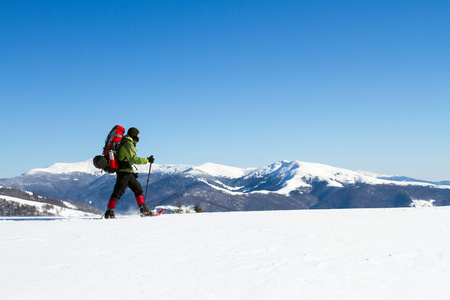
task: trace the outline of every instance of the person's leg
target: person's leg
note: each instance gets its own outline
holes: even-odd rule
[[[137,179],[133,174],[129,179],[128,183],[128,187],[134,192],[136,199],[137,204],[140,209],[140,212],[144,214],[153,215],[153,212],[150,211],[146,205],[143,196],[143,190],[141,185]]]
[[[117,177],[113,192],[112,193],[108,203],[107,211],[105,213],[105,218],[113,218],[115,217],[114,212],[117,202],[123,195],[125,193],[131,173],[121,172],[117,172]]]
[[[135,195],[137,204],[139,206],[143,204],[145,204],[145,202],[142,195],[143,195],[143,190],[141,185],[134,174],[129,174],[131,175],[128,181],[128,187],[132,190]]]

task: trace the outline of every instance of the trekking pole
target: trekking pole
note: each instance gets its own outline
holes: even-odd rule
[[[153,163],[150,163],[148,175],[147,183],[145,192],[144,201],[146,204],[146,199],[147,193],[149,182],[150,175],[152,164]]]

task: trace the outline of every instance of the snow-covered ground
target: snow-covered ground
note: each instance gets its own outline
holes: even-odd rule
[[[0,299],[450,299],[450,206],[422,208],[348,210],[318,210],[187,214],[177,215],[164,215],[154,218],[124,217],[113,220],[67,219],[60,221],[0,221]]]

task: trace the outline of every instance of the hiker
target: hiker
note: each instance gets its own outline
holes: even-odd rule
[[[141,213],[145,216],[152,216],[153,212],[149,210],[145,203],[143,196],[143,190],[141,185],[137,179],[138,174],[133,172],[133,164],[142,164],[153,163],[154,159],[153,155],[147,158],[138,158],[136,152],[136,145],[139,140],[139,130],[133,127],[131,127],[123,138],[119,148],[117,157],[119,168],[117,172],[117,177],[114,189],[109,200],[107,209],[105,213],[105,219],[115,218],[114,209],[116,206],[117,202],[124,194],[128,186],[134,193]]]

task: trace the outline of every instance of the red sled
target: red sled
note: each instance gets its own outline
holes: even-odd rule
[[[148,215],[142,214],[139,216],[144,217],[153,217],[160,216],[164,211],[164,209],[162,209],[162,210],[153,215]]]

